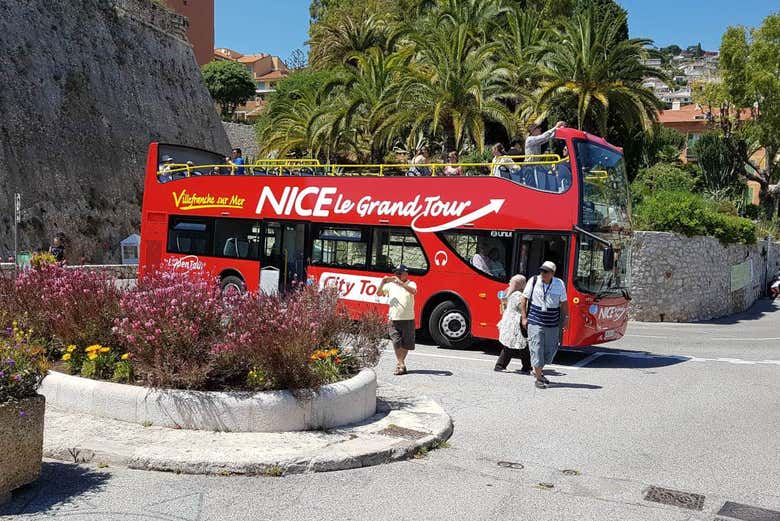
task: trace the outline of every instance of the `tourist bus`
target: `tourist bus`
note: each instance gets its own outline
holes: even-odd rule
[[[202,267],[220,278],[223,288],[276,293],[302,282],[338,286],[342,300],[355,312],[369,308],[386,311],[386,305],[376,292],[382,277],[392,274],[394,265],[405,264],[418,289],[415,300],[417,327],[443,347],[466,347],[473,338],[497,339],[501,294],[513,274],[535,275],[544,260],[552,260],[567,289],[571,323],[563,334],[563,346],[584,346],[622,338],[627,324],[630,280],[630,202],[622,151],[596,136],[569,128],[558,130],[545,155],[503,157],[490,164],[461,164],[462,175],[447,176],[441,164],[419,165],[411,177],[403,165],[322,165],[312,160],[266,160],[240,167],[227,164],[224,155],[177,145],[152,143],[149,148],[143,200],[139,276],[166,261],[183,270]]]

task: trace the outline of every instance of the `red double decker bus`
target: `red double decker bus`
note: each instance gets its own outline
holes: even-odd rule
[[[544,260],[555,262],[569,294],[570,325],[563,335],[564,346],[584,346],[620,338],[625,332],[628,315],[630,264],[630,202],[622,152],[601,138],[573,129],[558,130],[549,155],[533,157],[503,157],[490,164],[462,164],[463,176],[441,176],[445,165],[418,165],[412,178],[397,165],[348,166],[320,165],[315,161],[269,160],[242,166],[226,165],[224,155],[181,146],[154,143],[149,146],[142,215],[139,275],[169,259],[180,269],[205,268],[219,277],[224,287],[269,292],[283,291],[298,280],[337,285],[345,302],[354,309],[384,305],[376,294],[381,279],[401,262],[417,284],[416,307],[417,327],[427,332],[438,345],[449,347],[467,346],[474,337],[497,339],[500,315],[498,294],[513,274],[534,275]]]

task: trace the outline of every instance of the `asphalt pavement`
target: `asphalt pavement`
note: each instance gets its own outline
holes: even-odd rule
[[[398,520],[481,519],[566,520],[780,520],[780,301],[760,300],[749,312],[722,320],[692,324],[631,323],[626,338],[601,346],[561,352],[548,377],[555,383],[548,389],[534,389],[532,378],[516,373],[520,362],[513,362],[506,373],[492,371],[498,349],[494,343],[482,342],[467,350],[448,350],[422,344],[409,356],[407,376],[391,376],[394,362],[387,352],[378,369],[379,378],[435,399],[452,417],[456,427],[448,445],[411,460],[349,471],[276,477],[196,476],[45,462],[42,479],[18,492],[0,513],[21,519],[101,520],[105,519],[216,520]],[[677,504],[673,505],[651,501],[650,497]]]

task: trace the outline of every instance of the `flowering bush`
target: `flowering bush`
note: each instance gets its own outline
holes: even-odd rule
[[[57,262],[56,257],[52,254],[48,252],[37,252],[33,253],[30,259],[30,263],[32,267],[37,269],[46,264],[54,264]]]
[[[134,371],[148,385],[158,387],[166,386],[186,388],[202,388],[211,376],[214,359],[211,348],[220,341],[222,334],[223,302],[218,282],[203,272],[178,272],[173,269],[164,268],[139,280],[137,288],[123,295],[120,302],[121,313],[115,321],[113,330],[125,351],[132,354]]]
[[[0,335],[0,403],[34,397],[42,380],[46,375],[49,367],[44,348],[32,342],[30,332],[18,328],[15,322],[4,334]]]
[[[56,264],[43,264],[37,269],[26,270],[17,277],[14,296],[19,322],[32,329],[37,337],[60,346],[72,344],[85,345],[111,341],[111,328],[114,318],[118,316],[119,308],[120,291],[109,277],[99,272],[81,269],[69,269]]]

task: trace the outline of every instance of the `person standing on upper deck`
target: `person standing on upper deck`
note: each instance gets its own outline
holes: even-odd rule
[[[525,141],[525,161],[533,161],[536,159],[528,156],[536,156],[541,155],[541,151],[542,145],[554,137],[555,131],[566,126],[563,121],[558,121],[554,127],[543,133],[539,124],[533,123],[528,127],[529,135]]]
[[[234,175],[244,175],[245,171],[244,167],[245,161],[242,156],[242,152],[240,148],[234,148],[231,150],[231,154],[228,159],[229,164],[239,168],[234,168]]]
[[[566,290],[562,280],[554,276],[556,269],[555,263],[546,260],[539,268],[539,275],[534,277],[526,284],[521,301],[522,325],[528,329],[528,340],[531,356],[531,361],[536,379],[535,387],[545,389],[550,382],[543,374],[543,367],[553,361],[559,346],[561,330],[568,327],[568,310]]]

